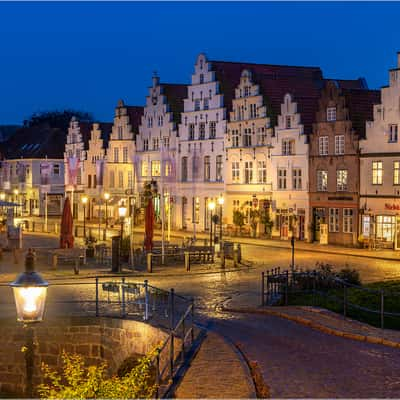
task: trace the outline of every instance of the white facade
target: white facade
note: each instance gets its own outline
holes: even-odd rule
[[[360,208],[364,213],[361,217],[361,224],[360,231],[365,241],[373,242],[386,247],[400,248],[400,142],[399,138],[400,124],[400,53],[398,53],[397,68],[389,70],[389,86],[381,88],[381,104],[374,105],[374,120],[366,123],[366,139],[360,141]]]
[[[184,109],[179,127],[179,138],[177,164],[177,187],[178,191],[176,219],[178,227],[196,232],[208,229],[210,217],[207,205],[210,199],[215,199],[224,193],[224,184],[223,180],[225,159],[224,140],[226,129],[226,112],[223,102],[223,95],[220,91],[219,84],[209,62],[204,54],[200,54],[196,60],[194,73],[191,79],[191,83],[188,87],[188,96],[184,101]]]
[[[225,146],[227,153],[227,162],[225,168],[226,200],[227,230],[237,230],[233,225],[233,214],[235,210],[241,210],[246,216],[246,224],[250,223],[250,210],[265,207],[269,209],[272,192],[271,143],[272,130],[266,107],[259,85],[253,82],[251,71],[243,70],[241,75],[240,82],[235,91],[235,97],[232,101],[232,110],[230,114],[225,142]]]
[[[273,224],[272,236],[287,239],[293,235],[300,240],[308,239],[309,210],[308,179],[309,147],[307,137],[304,133],[304,129],[301,123],[301,116],[297,111],[297,105],[290,94],[286,94],[281,105],[281,113],[278,117],[278,121],[272,141],[271,160],[272,192],[272,206]]]

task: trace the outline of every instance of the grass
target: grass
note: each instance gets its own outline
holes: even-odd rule
[[[384,313],[400,313],[400,281],[384,281],[364,285],[361,287],[351,287],[347,288],[347,303],[346,316],[351,318],[377,327],[381,327],[381,317],[380,313],[381,303],[381,298],[380,291],[384,290]],[[344,289],[327,289],[318,293],[291,293],[288,297],[288,305],[312,305],[330,310],[337,313],[343,314],[344,293]],[[400,330],[400,316],[391,316],[385,315],[384,320],[384,328]],[[360,309],[359,307],[365,308],[366,310]],[[372,290],[363,290],[362,288]]]

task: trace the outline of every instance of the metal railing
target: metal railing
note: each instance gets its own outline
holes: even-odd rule
[[[324,273],[315,270],[311,271],[296,270],[292,271],[276,268],[261,273],[261,305],[301,305],[320,306],[342,314],[346,317],[350,317],[383,328],[387,327],[400,329],[400,308],[397,300],[400,296],[399,292],[381,289],[375,289],[350,283],[338,277],[332,273]]]

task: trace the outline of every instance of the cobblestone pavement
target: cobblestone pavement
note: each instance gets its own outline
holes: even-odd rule
[[[249,398],[255,397],[253,386],[248,373],[235,350],[219,335],[209,332],[196,356],[178,388],[175,394],[175,398]]]

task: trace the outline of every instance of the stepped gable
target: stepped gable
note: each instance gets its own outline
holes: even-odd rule
[[[251,70],[253,81],[260,86],[260,93],[264,95],[266,99],[267,110],[271,116],[272,124],[275,125],[277,117],[281,111],[281,105],[285,94],[290,93],[298,106],[298,111],[301,115],[301,121],[304,126],[305,133],[311,133],[312,129],[312,124],[315,118],[315,113],[318,108],[318,100],[323,83],[322,70],[318,67],[306,67],[279,65],[260,64],[218,61],[211,61],[212,65],[211,69],[216,72],[216,77],[219,81],[221,91],[224,95],[224,102],[228,112],[232,110],[232,100],[234,97],[234,91],[240,80],[241,72],[245,69]]]
[[[99,126],[99,128],[101,131],[101,138],[103,141],[103,149],[107,149],[109,140],[112,130],[113,123],[107,122],[98,122]]]
[[[79,122],[80,133],[82,137],[82,141],[84,142],[84,146],[85,150],[87,150],[89,146],[89,141],[91,137],[92,124],[94,124],[92,122],[80,121]]]
[[[377,90],[348,89],[343,89],[342,92],[346,100],[346,106],[349,111],[349,118],[351,119],[353,128],[358,134],[360,138],[365,138],[366,134],[366,121],[373,121],[373,104],[380,104],[381,100],[381,92]]]
[[[184,110],[184,99],[187,98],[187,84],[179,84],[161,83],[160,85],[163,90],[162,94],[166,96],[169,107],[169,111],[173,113],[173,120],[176,124],[180,123],[181,114]]]
[[[125,106],[127,110],[127,113],[129,117],[130,124],[132,127],[132,131],[135,139],[136,134],[138,134],[139,130],[139,126],[141,122],[141,118],[144,113],[144,107],[142,106]]]

